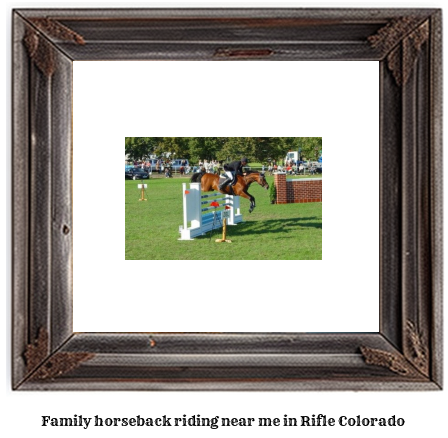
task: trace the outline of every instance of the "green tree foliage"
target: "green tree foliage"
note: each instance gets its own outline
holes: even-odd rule
[[[125,154],[128,155],[131,160],[140,160],[144,158],[153,153],[157,149],[158,145],[162,138],[154,137],[125,137]]]
[[[260,162],[266,162],[278,159],[285,156],[288,151],[291,150],[291,145],[286,138],[282,137],[259,137],[261,138],[256,138],[257,142],[254,149],[253,154],[255,161]]]
[[[204,159],[209,160],[215,159],[226,162],[236,160],[246,155],[250,162],[260,162],[265,163],[272,160],[282,160],[288,151],[301,151],[302,158],[315,161],[321,155],[322,147],[322,137],[316,137],[162,137],[126,137],[125,144],[125,153],[129,155],[131,159],[138,160],[145,158],[150,154],[162,155],[179,158],[185,158],[194,163]]]
[[[188,137],[163,137],[160,142],[159,142],[155,152],[157,156],[164,155],[169,155],[172,159],[173,157],[182,158],[190,158],[189,139]]]
[[[302,158],[314,161],[317,161],[322,151],[322,137],[292,137],[288,138],[287,142],[293,146],[288,150],[299,151],[300,149]]]
[[[277,159],[283,155],[286,155],[289,147],[281,137],[229,137],[225,142],[217,157],[219,160],[230,161],[238,159],[245,155],[250,161],[261,162],[266,162],[270,160]]]
[[[217,159],[219,160],[220,153],[225,146],[226,140],[227,142],[227,137],[189,137],[190,157],[193,162],[197,162],[204,159],[208,160]]]
[[[250,143],[253,138],[243,137],[227,137],[221,149],[217,155],[217,159],[221,161],[228,162],[239,159],[243,156],[248,156],[250,161]]]

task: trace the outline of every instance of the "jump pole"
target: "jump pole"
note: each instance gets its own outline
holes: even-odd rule
[[[145,189],[147,188],[147,184],[138,184],[138,188],[141,189],[141,196],[139,200],[140,201],[147,201],[147,199],[145,197]]]
[[[227,210],[222,211],[223,223],[223,230],[222,239],[216,239],[215,242],[217,243],[221,243],[225,242],[227,243],[231,243],[231,240],[226,239],[226,225],[227,217],[231,216],[230,215],[230,211],[226,209]]]

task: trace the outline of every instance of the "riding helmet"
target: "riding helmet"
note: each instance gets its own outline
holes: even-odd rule
[[[249,160],[245,157],[244,156],[241,160],[241,162],[243,162],[247,163],[248,161]]]

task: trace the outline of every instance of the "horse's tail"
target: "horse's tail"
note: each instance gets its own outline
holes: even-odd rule
[[[198,172],[193,174],[190,180],[190,182],[195,183],[200,182],[201,179],[203,174],[202,172]]]

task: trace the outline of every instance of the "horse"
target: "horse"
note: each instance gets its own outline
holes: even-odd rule
[[[237,182],[232,187],[229,183],[223,190],[218,190],[219,180],[219,174],[204,173],[200,172],[198,173],[194,173],[190,181],[193,182],[201,182],[201,190],[204,192],[217,191],[226,194],[244,197],[250,201],[250,205],[249,214],[255,209],[255,198],[251,195],[247,191],[252,183],[256,182],[261,186],[267,190],[269,189],[269,185],[266,180],[264,173],[256,172],[248,172],[243,176],[237,174]]]

